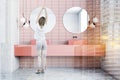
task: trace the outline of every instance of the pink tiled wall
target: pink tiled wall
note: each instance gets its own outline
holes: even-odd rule
[[[78,39],[84,39],[88,40],[89,44],[98,44],[99,42],[99,34],[100,36],[99,31],[100,33],[99,25],[97,25],[97,27],[95,29],[87,30],[86,31],[82,33],[76,34],[71,33],[66,30],[63,24],[63,20],[62,19],[64,14],[66,10],[72,7],[77,6],[81,7],[87,10],[89,15],[90,15],[90,18],[92,18],[92,16],[97,15],[99,19],[100,13],[100,6],[99,8],[100,4],[99,5],[100,1],[101,0],[19,0],[20,2],[20,14],[21,16],[23,12],[26,18],[27,17],[28,20],[30,15],[31,11],[38,7],[42,5],[43,1],[45,1],[45,6],[49,8],[53,11],[55,15],[57,20],[56,23],[56,24],[53,30],[47,34],[46,33],[46,38],[50,40],[51,40],[52,44],[66,44],[67,42],[67,40],[69,40],[73,38],[73,34],[74,35],[78,36]],[[33,39],[33,34],[34,34],[32,30],[30,29],[32,28],[25,28],[27,29],[20,28],[20,43],[23,44],[29,43],[30,40]]]
[[[30,14],[32,10],[39,6],[43,5],[43,1],[45,1],[45,6],[51,9],[55,14],[57,20],[54,29],[50,32],[46,34],[46,38],[52,42],[52,44],[66,44],[68,39],[69,40],[72,39],[73,35],[75,35],[79,38],[77,39],[84,39],[88,41],[88,44],[99,44],[100,42],[100,27],[99,22],[97,25],[95,29],[88,29],[84,32],[83,33],[75,34],[69,32],[64,28],[62,20],[64,14],[67,9],[72,7],[77,6],[81,7],[87,10],[88,14],[89,14],[91,19],[93,18],[93,16],[97,15],[98,18],[100,18],[100,0],[19,0],[20,2],[20,16],[24,11],[25,17],[27,17],[29,19]],[[79,67],[83,66],[88,67],[100,67],[100,58],[92,57],[47,57],[47,66],[52,67],[75,67],[75,66]],[[20,27],[20,44],[29,44],[29,41],[34,38],[33,37],[34,32],[30,29],[32,28],[25,28]],[[37,63],[37,58],[35,57],[20,57],[20,67],[35,67],[35,66]]]
[[[101,63],[100,62],[100,57],[47,57],[47,67],[67,67],[71,68],[69,67],[73,68],[73,67],[77,68],[81,67],[88,68],[100,68]],[[20,57],[20,68],[31,68],[39,66],[36,64],[38,64],[37,59],[37,57]]]

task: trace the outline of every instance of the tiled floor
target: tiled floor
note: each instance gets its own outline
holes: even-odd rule
[[[0,80],[116,80],[114,79],[110,76],[101,70],[99,69],[82,69],[66,68],[47,68],[46,72],[43,74],[35,74],[36,69],[19,69],[11,74],[1,74],[0,76]]]

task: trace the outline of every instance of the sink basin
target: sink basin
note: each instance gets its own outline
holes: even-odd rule
[[[36,45],[36,40],[34,39],[33,38],[30,42],[31,45]],[[47,45],[50,45],[51,43],[51,41],[47,39],[46,38]]]
[[[87,40],[68,40],[68,45],[87,45]]]

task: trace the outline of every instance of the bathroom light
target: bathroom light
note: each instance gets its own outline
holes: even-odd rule
[[[25,25],[26,19],[24,16],[21,16],[19,19],[19,27],[23,27]]]
[[[96,1],[94,5],[95,7],[95,14],[92,14],[96,16],[93,17],[93,23],[95,23],[95,24],[99,22],[99,20],[96,15],[98,15],[96,13],[96,9],[97,5],[96,7]],[[92,5],[92,7],[93,7],[93,6]]]
[[[28,28],[29,26],[30,25],[26,22],[23,26],[24,28]]]
[[[96,23],[100,22],[99,21],[99,19],[95,16],[92,21],[91,23],[91,21],[88,16],[89,22],[89,23],[88,27],[91,28],[95,28],[96,27]]]
[[[26,13],[27,11],[23,12],[21,20],[24,22],[22,26],[23,28],[28,28],[30,26],[29,21]],[[24,9],[24,5],[26,5],[25,7],[27,9],[27,1],[25,2],[26,4],[23,5],[23,9]],[[25,16],[24,16],[24,13],[25,13]],[[24,10],[23,11],[24,11]]]
[[[91,28],[95,28],[95,26],[92,22],[90,25]]]
[[[95,3],[95,15],[92,19],[92,20],[89,21],[89,23],[88,27],[93,28],[97,27],[96,26],[96,23],[100,22],[99,21],[99,20],[96,15],[96,1]],[[93,7],[94,3],[93,5],[92,3],[92,9]],[[94,15],[92,12],[92,17]],[[92,21],[92,22],[91,23],[91,21]]]
[[[26,20],[24,16],[23,15],[20,19],[20,21],[23,25],[26,21]]]
[[[28,23],[24,23],[26,24],[22,26],[25,28],[28,28],[29,26],[29,24]]]
[[[98,18],[95,16],[93,19],[93,23],[95,23],[99,22]]]

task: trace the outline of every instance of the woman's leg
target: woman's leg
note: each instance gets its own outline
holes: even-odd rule
[[[46,68],[46,50],[42,50],[41,63],[42,61],[42,70],[45,70]]]
[[[41,56],[41,50],[39,50],[38,53],[38,69],[42,68],[41,67],[41,62],[42,64],[41,58],[42,54]]]
[[[42,57],[41,55],[42,63],[42,69],[43,73],[46,67],[46,60],[47,48],[46,40],[41,43],[43,43],[42,48]]]
[[[41,50],[39,50],[38,53],[37,59],[38,63],[37,66],[38,70],[37,70],[36,74],[40,74],[41,70]]]

